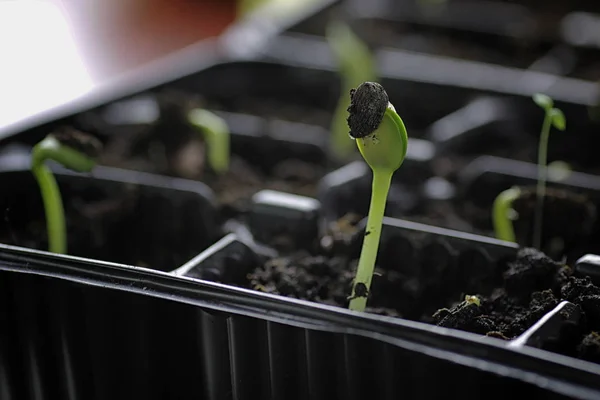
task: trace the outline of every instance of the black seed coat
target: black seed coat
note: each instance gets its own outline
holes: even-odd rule
[[[63,128],[51,134],[54,138],[62,144],[80,152],[91,158],[97,158],[102,150],[102,143],[95,137],[89,134],[70,128]]]
[[[355,89],[350,90],[351,104],[347,110],[349,113],[347,120],[350,131],[350,136],[356,139],[365,137],[373,133],[379,126],[383,118],[389,102],[388,94],[380,84],[373,82],[364,82]]]

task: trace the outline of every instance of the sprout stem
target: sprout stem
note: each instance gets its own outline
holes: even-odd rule
[[[52,253],[67,254],[66,226],[63,203],[60,191],[53,173],[45,164],[45,160],[53,160],[70,169],[80,172],[90,172],[95,165],[93,154],[100,146],[99,142],[92,138],[87,137],[79,133],[72,132],[68,135],[60,135],[64,141],[68,141],[71,145],[64,144],[53,135],[49,135],[33,147],[31,159],[31,170],[39,185],[45,211],[49,249]],[[70,145],[80,146],[78,150]]]
[[[534,216],[533,242],[532,244],[536,249],[541,249],[542,225],[544,210],[544,203],[546,187],[547,173],[547,154],[550,130],[552,126],[561,131],[566,130],[566,124],[565,117],[561,110],[553,107],[554,103],[550,97],[544,94],[538,93],[533,95],[534,102],[544,110],[545,116],[540,136],[538,147],[538,177],[536,195],[536,206]]]
[[[533,246],[538,249],[541,249],[541,244],[542,228],[544,209],[544,203],[546,191],[547,171],[547,152],[550,130],[552,122],[552,116],[550,113],[546,113],[544,119],[540,138],[538,146],[538,179],[536,189],[536,205],[534,213]]]
[[[49,251],[54,253],[67,254],[66,227],[62,198],[56,180],[48,167],[44,165],[42,159],[41,163],[33,162],[32,171],[39,185],[44,206],[46,218],[47,232],[49,244]]]
[[[371,283],[376,261],[379,245],[387,197],[391,182],[393,171],[385,170],[374,170],[373,175],[372,190],[370,206],[368,214],[366,230],[351,298],[349,308],[352,310],[364,311],[367,301],[367,296]],[[356,290],[357,286],[366,289],[367,293],[357,296]]]

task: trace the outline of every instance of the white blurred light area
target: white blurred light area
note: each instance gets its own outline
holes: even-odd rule
[[[70,32],[68,22],[56,5],[45,1],[17,0],[0,1],[0,127],[12,124],[26,117],[65,103],[88,92],[93,86],[93,81],[87,72],[83,61],[79,54]]]

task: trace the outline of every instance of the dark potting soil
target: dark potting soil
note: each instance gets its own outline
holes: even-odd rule
[[[357,225],[360,219],[357,215],[347,215],[330,225],[318,244],[312,245],[314,251],[297,250],[291,238],[282,235],[274,239],[270,244],[284,256],[269,260],[248,274],[246,286],[255,290],[332,305],[347,307],[354,271],[358,261],[349,255],[349,250],[358,232]],[[386,296],[393,301],[393,294],[402,280],[401,274],[377,268],[372,285],[373,300],[367,312],[393,316],[401,316],[394,307],[389,307],[383,299],[377,300]]]
[[[592,332],[587,335],[584,338],[581,342],[577,347],[577,352],[580,358],[591,362],[600,363],[600,334],[596,332]]]
[[[396,317],[401,317],[508,340],[516,338],[562,301],[567,299],[580,308],[585,316],[569,336],[560,337],[565,343],[555,343],[550,350],[600,362],[600,342],[595,332],[600,330],[600,288],[593,285],[589,279],[581,279],[571,276],[572,268],[551,259],[533,248],[522,248],[514,259],[507,262],[501,283],[489,293],[464,293],[461,299],[444,300],[435,295],[436,290],[410,276],[377,267],[369,296],[367,312]],[[269,260],[249,273],[243,286],[259,291],[346,308],[357,261],[349,250],[357,231],[355,223],[360,220],[355,215],[341,219],[332,225],[313,250],[290,250],[290,241],[279,241],[282,256]],[[438,308],[438,312],[430,313],[426,311]]]

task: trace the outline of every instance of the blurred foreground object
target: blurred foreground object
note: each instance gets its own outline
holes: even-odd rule
[[[93,87],[94,82],[78,48],[73,40],[68,23],[60,9],[51,3],[38,1],[9,1],[0,3],[0,48],[2,52],[2,73],[0,77],[0,106],[2,110],[0,114],[0,126],[11,124],[29,115],[83,94]]]
[[[30,116],[41,113],[96,92],[103,86],[128,73],[184,48],[222,33],[235,19],[235,1],[210,1],[152,0],[142,1],[92,0],[85,1],[67,0],[0,1],[0,49],[3,57],[0,81],[0,105],[3,111],[0,115],[0,129],[18,122]]]

